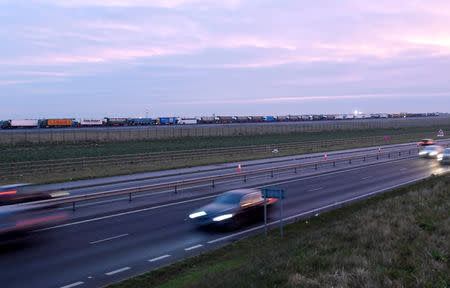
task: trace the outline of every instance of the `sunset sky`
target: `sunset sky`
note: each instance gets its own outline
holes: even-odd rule
[[[20,118],[70,117],[146,116],[146,108],[150,116],[265,115],[348,113],[357,110],[367,113],[384,112],[450,112],[450,0],[345,1],[325,0],[306,1],[224,0],[110,0],[0,0],[0,120]]]

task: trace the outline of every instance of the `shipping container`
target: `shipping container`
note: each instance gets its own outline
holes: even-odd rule
[[[43,119],[40,123],[40,127],[43,128],[52,128],[65,127],[69,127],[73,126],[74,122],[72,119]]]
[[[215,123],[215,117],[211,116],[202,116],[198,122],[198,123],[203,124],[208,124]]]
[[[345,116],[344,114],[344,118],[347,120],[350,120],[355,118],[353,114],[347,114]]]
[[[106,118],[106,125],[111,126],[127,126],[128,124],[128,120],[127,118],[117,117],[109,117],[111,118]]]
[[[128,120],[130,126],[131,125],[138,126],[149,125],[153,125],[157,123],[157,119],[149,118],[133,118]]]
[[[233,119],[234,117],[234,122],[239,123],[245,123],[249,121],[249,116],[234,116]]]
[[[275,117],[273,116],[264,116],[263,119],[265,122],[273,122],[275,121]]]
[[[218,116],[215,118],[216,122],[217,123],[232,123],[233,121],[233,116]]]
[[[165,125],[177,124],[178,119],[175,117],[160,117],[158,118],[157,119],[156,124]]]

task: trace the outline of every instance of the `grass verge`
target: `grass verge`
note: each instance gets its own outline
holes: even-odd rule
[[[123,287],[157,287],[161,288],[182,287],[361,287],[448,287],[450,283],[449,254],[450,216],[450,175],[429,178],[423,182],[382,194],[375,197],[298,222],[285,226],[284,238],[280,239],[277,228],[270,232],[268,236],[256,235],[223,247],[109,286],[110,288]]]

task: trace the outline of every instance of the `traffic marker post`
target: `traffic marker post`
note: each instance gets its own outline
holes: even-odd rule
[[[327,160],[327,153],[325,152],[324,156],[324,160]]]
[[[242,172],[242,170],[240,162],[238,162],[238,172]]]

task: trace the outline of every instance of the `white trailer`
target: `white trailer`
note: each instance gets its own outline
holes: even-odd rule
[[[80,124],[83,126],[99,126],[103,125],[103,119],[99,119],[83,118],[82,120],[81,118]]]
[[[195,118],[180,118],[178,122],[178,124],[186,125],[197,124],[197,119]]]
[[[345,119],[354,119],[355,118],[353,114],[346,114],[345,117]]]
[[[37,127],[38,125],[38,120],[32,119],[13,119],[9,121],[11,129],[12,128],[28,128]]]

